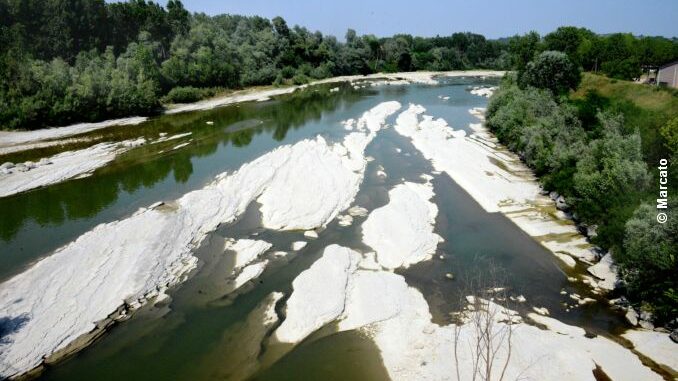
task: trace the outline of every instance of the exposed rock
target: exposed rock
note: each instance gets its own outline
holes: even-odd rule
[[[148,207],[150,209],[154,209],[163,205],[164,205],[164,202],[160,201],[157,202],[153,204]]]
[[[235,254],[233,265],[235,272],[251,263],[261,255],[272,247],[272,244],[262,240],[242,239],[236,241],[230,240],[227,241],[224,247],[225,250],[233,251]]]
[[[556,202],[556,208],[560,210],[564,211],[569,209],[569,205],[566,203],[565,198],[561,195],[555,200]]]
[[[576,262],[574,258],[573,259],[570,255],[559,253],[555,253],[556,256],[570,268],[574,268],[576,266]]]
[[[167,287],[182,282],[198,262],[192,252],[207,235],[221,225],[233,222],[255,199],[262,204],[263,221],[270,227],[294,230],[301,229],[314,229],[327,224],[352,203],[362,181],[366,164],[363,154],[364,149],[385,122],[386,118],[401,106],[396,102],[384,102],[364,114],[359,125],[359,131],[348,134],[343,141],[331,145],[321,138],[303,140],[293,145],[283,145],[240,167],[237,171],[221,174],[209,185],[186,194],[174,202],[172,210],[143,208],[128,218],[100,225],[36,263],[27,270],[0,284],[0,316],[31,316],[30,320],[4,337],[12,343],[4,346],[0,360],[0,378],[14,376],[39,366],[43,361],[96,328],[95,322],[102,321],[119,308],[125,297],[135,304],[162,286]],[[260,262],[240,275],[239,283],[244,283],[263,270],[264,264]],[[308,187],[309,178],[323,187]],[[45,297],[44,289],[50,291],[49,298]],[[39,167],[28,173],[41,171]]]
[[[674,329],[670,334],[669,336],[672,341],[676,343],[678,343],[678,329]]]
[[[348,214],[353,217],[364,217],[368,215],[368,210],[365,208],[358,206],[354,206],[348,209]]]
[[[340,215],[337,217],[338,223],[339,225],[344,227],[349,226],[353,223],[353,217],[349,215]]]
[[[314,331],[338,317],[344,309],[347,284],[349,280],[349,274],[354,271],[360,256],[357,252],[337,245],[330,245],[324,251],[322,257],[318,260],[308,269],[302,272],[292,283],[293,291],[286,303],[286,318],[273,335],[277,340],[284,343],[298,343]]]
[[[291,247],[293,251],[298,251],[304,248],[307,244],[307,242],[305,241],[296,241],[292,243]]]
[[[332,261],[326,260],[328,248],[322,258],[295,280],[294,291],[288,302],[287,317],[276,334],[293,333],[286,342],[299,342],[323,325],[333,322],[339,331],[359,329],[369,335],[377,346],[390,379],[395,381],[452,379],[450,368],[455,355],[454,348],[458,348],[458,370],[462,380],[472,379],[474,374],[473,359],[480,355],[474,345],[455,345],[455,336],[462,343],[476,343],[478,328],[471,323],[488,310],[492,321],[492,337],[501,337],[509,320],[512,324],[512,339],[513,352],[505,370],[507,379],[559,380],[592,380],[592,370],[599,367],[614,380],[662,380],[659,376],[643,365],[635,354],[613,341],[601,336],[592,337],[579,327],[571,326],[551,318],[532,313],[527,316],[545,329],[522,323],[517,312],[508,310],[490,301],[470,297],[466,300],[471,303],[461,317],[460,325],[444,325],[434,324],[425,299],[417,289],[410,287],[402,276],[391,272],[352,269],[347,254]],[[507,356],[507,344],[495,342],[498,359]],[[496,362],[491,372],[501,374],[504,362]]]
[[[674,338],[665,333],[646,330],[639,330],[629,330],[625,333],[622,336],[633,344],[635,350],[648,357],[670,373],[675,375],[678,371],[678,356],[675,355],[678,353],[678,337]]]
[[[586,230],[586,234],[589,238],[593,238],[597,237],[598,233],[597,234],[598,225],[590,225],[592,226],[588,226]]]
[[[433,232],[434,225],[438,210],[436,205],[429,201],[434,195],[431,183],[422,184],[406,182],[389,191],[389,204],[372,211],[362,226],[363,241],[376,251],[379,264],[386,268],[393,269],[400,267],[407,267],[415,263],[431,258],[442,238]]]
[[[638,324],[638,316],[636,312],[633,308],[629,308],[627,311],[627,313],[625,315],[626,320],[633,326],[637,326]]]
[[[639,317],[641,320],[652,321],[654,320],[654,317],[652,313],[648,311],[641,310]]]
[[[262,223],[265,228],[280,230],[307,230],[323,226],[352,204],[363,180],[366,167],[365,149],[385,123],[386,119],[401,107],[400,103],[393,101],[381,103],[365,112],[356,123],[356,131],[347,134],[341,142],[331,144],[321,137],[317,137],[316,141],[306,145],[305,149],[294,150],[285,161],[289,164],[270,169],[271,179],[257,200],[261,205]],[[287,210],[281,213],[279,205],[287,205]],[[313,179],[313,186],[309,186],[309,179]]]
[[[654,328],[654,324],[652,323],[654,319],[654,317],[652,313],[648,311],[641,310],[641,311],[639,315],[639,325],[643,328],[649,330],[653,330]]]
[[[248,265],[242,269],[242,270],[235,279],[233,283],[233,291],[238,289],[251,280],[256,278],[260,276],[263,272],[267,266],[269,260],[265,260],[260,262]]]
[[[308,230],[304,232],[304,236],[308,238],[315,239],[319,238],[318,237],[318,233],[314,230]]]
[[[587,271],[601,281],[597,282],[597,286],[605,290],[612,290],[615,288],[617,281],[617,267],[613,260],[612,256],[609,252],[596,264],[588,268]]]
[[[37,164],[32,162],[20,163],[14,166],[15,173],[0,183],[0,197],[12,195],[33,189],[58,183],[70,179],[83,177],[114,160],[116,156],[130,149],[133,147],[124,141],[115,143],[100,143],[84,149],[63,152],[48,158],[41,159]],[[145,139],[141,138],[135,140],[142,141]]]

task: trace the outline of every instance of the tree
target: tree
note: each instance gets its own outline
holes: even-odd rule
[[[580,69],[569,59],[565,53],[554,51],[545,51],[538,55],[535,60],[528,63],[525,70],[519,77],[519,82],[524,86],[530,86],[542,89],[549,89],[556,95],[566,94],[570,89],[576,89],[581,79]]]
[[[512,64],[513,68],[519,71],[523,71],[529,62],[533,60],[538,53],[542,50],[539,33],[532,31],[522,36],[515,36],[509,39],[509,51],[512,57]]]
[[[167,20],[172,30],[174,35],[182,35],[187,33],[190,27],[190,14],[184,7],[180,0],[169,0],[167,3]]]
[[[662,127],[660,132],[665,141],[666,146],[674,156],[674,157],[678,157],[678,117],[674,117],[674,118],[668,121],[664,127]]]
[[[662,224],[657,222],[657,209],[649,204],[642,204],[625,225],[624,251],[615,257],[620,266],[622,278],[625,282],[632,300],[649,305],[655,314],[658,323],[665,322],[678,316],[678,220],[675,215],[669,215],[666,223]]]
[[[568,56],[575,64],[580,65],[580,47],[584,41],[592,36],[592,32],[584,28],[580,28],[569,26],[560,27],[555,31],[548,34],[544,37],[544,45],[547,50],[560,51],[567,54]]]
[[[647,187],[649,182],[649,175],[642,156],[640,135],[636,132],[629,135],[622,135],[623,125],[623,119],[622,115],[600,114],[599,118],[601,122],[603,134],[601,138],[589,142],[577,163],[577,171],[574,177],[574,186],[579,213],[585,218],[592,219],[594,223],[605,222],[601,219],[614,220],[616,216],[610,211],[619,204],[626,204],[629,199],[638,199],[637,195]]]
[[[272,21],[275,31],[280,37],[285,38],[289,38],[290,34],[290,31],[285,20],[283,18],[278,16],[278,17],[273,18]]]

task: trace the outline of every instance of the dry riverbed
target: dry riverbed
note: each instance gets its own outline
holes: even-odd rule
[[[168,304],[172,291],[200,270],[196,252],[216,230],[240,221],[254,205],[260,230],[246,238],[235,235],[214,244],[230,259],[227,274],[220,275],[222,297],[256,288],[258,278],[311,249],[321,253],[315,262],[295,276],[290,293],[272,292],[248,314],[242,329],[228,338],[243,349],[239,356],[231,355],[230,379],[245,379],[289,354],[303,342],[341,331],[359,331],[375,344],[389,378],[396,380],[434,380],[471,379],[481,355],[476,344],[484,339],[477,322],[485,319],[491,340],[495,360],[484,370],[506,378],[591,380],[601,372],[615,380],[661,380],[677,375],[676,347],[663,332],[631,330],[622,335],[636,350],[625,347],[614,337],[592,336],[582,328],[561,322],[542,307],[529,314],[506,307],[504,302],[525,303],[523,295],[506,293],[486,300],[468,295],[455,323],[435,323],[428,300],[401,272],[410,267],[432,261],[445,238],[438,234],[435,176],[447,176],[460,186],[488,213],[500,213],[559,258],[563,268],[573,272],[575,266],[589,267],[593,276],[578,273],[570,281],[590,286],[602,299],[615,282],[611,258],[600,261],[596,252],[549,196],[544,195],[532,173],[482,126],[483,109],[469,110],[479,119],[466,130],[455,127],[416,104],[401,104],[395,96],[336,126],[342,137],[319,135],[275,148],[231,171],[221,173],[205,186],[173,200],[158,201],[125,218],[98,225],[0,285],[0,317],[7,320],[0,352],[0,376],[16,377],[83,348],[116,321],[123,321],[142,306]],[[0,197],[88,174],[138,145],[190,138],[189,134],[165,136],[151,140],[110,143],[58,154],[29,170],[0,176]],[[383,180],[394,176],[377,161],[373,175],[367,168],[374,158],[366,154],[369,145],[389,127],[412,144],[434,170],[421,173],[417,180],[402,180],[385,192],[383,206],[366,209],[357,197],[368,176]],[[499,72],[402,73],[333,78],[316,84],[348,82],[355,88],[388,85],[437,85],[437,77],[498,76]],[[171,109],[169,113],[206,110],[239,102],[260,101],[296,91],[297,86],[223,97]],[[34,135],[0,135],[0,149],[25,149],[82,133],[83,126]],[[349,230],[354,224],[360,233],[359,241],[349,246],[332,243],[314,246],[332,223]],[[297,235],[284,247],[256,235],[263,231]],[[494,87],[480,86],[468,90],[475,96],[488,97]],[[572,293],[573,306],[598,302]]]

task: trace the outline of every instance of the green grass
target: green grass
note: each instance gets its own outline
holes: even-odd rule
[[[678,115],[678,90],[670,88],[635,83],[635,82],[614,79],[590,73],[584,73],[579,88],[572,94],[571,98],[574,99],[582,98],[589,90],[595,90],[601,95],[608,98],[633,102],[634,104],[642,109],[668,115]]]
[[[584,73],[580,87],[569,98],[575,102],[584,100],[587,93],[594,91],[607,101],[606,109],[623,113],[626,127],[629,131],[639,130],[641,136],[644,159],[651,168],[656,166],[660,158],[667,158],[671,155],[665,144],[665,140],[660,134],[660,129],[671,119],[678,116],[678,90],[675,89],[635,83],[628,81],[614,79],[590,73]]]

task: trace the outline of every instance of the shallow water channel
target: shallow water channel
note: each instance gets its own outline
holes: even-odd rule
[[[301,232],[279,232],[260,228],[258,204],[253,203],[237,222],[215,230],[195,253],[201,263],[186,282],[170,290],[171,302],[139,309],[129,320],[116,325],[92,345],[58,364],[48,366],[40,380],[225,380],[246,377],[258,380],[371,380],[388,379],[377,348],[368,337],[357,331],[335,333],[332,326],[324,327],[280,358],[266,354],[270,348],[253,339],[262,328],[257,323],[257,308],[274,290],[286,294],[276,307],[281,315],[294,278],[316,261],[326,246],[335,243],[363,251],[371,251],[361,241],[361,225],[366,217],[356,217],[350,226],[340,226],[335,218],[315,239],[308,240]],[[190,132],[191,136],[156,144],[147,144],[123,154],[91,176],[0,199],[0,280],[5,280],[99,224],[123,218],[159,200],[173,200],[212,181],[216,174],[233,170],[280,145],[289,144],[320,134],[330,141],[341,139],[346,132],[340,122],[359,115],[383,101],[398,100],[405,108],[410,103],[422,104],[430,115],[443,118],[454,128],[468,130],[469,123],[479,122],[467,110],[485,106],[488,99],[468,93],[470,86],[496,84],[496,80],[475,78],[443,78],[438,85],[386,85],[356,89],[348,84],[339,85],[339,91],[329,91],[337,85],[317,86],[269,101],[239,104],[206,111],[160,116],[138,126],[116,127],[86,135],[88,140],[0,157],[0,162],[35,159],[98,142],[144,137],[151,141],[162,133],[173,135]],[[584,287],[568,281],[567,276],[582,269],[565,270],[557,258],[501,214],[485,212],[472,198],[443,172],[432,179],[439,211],[434,231],[444,238],[433,259],[396,271],[425,296],[435,323],[448,324],[467,288],[466,280],[491,268],[497,269],[511,295],[524,295],[528,302],[511,307],[526,312],[533,306],[547,307],[555,319],[584,328],[592,334],[613,336],[622,326],[620,317],[600,302],[566,310],[565,304],[572,302],[562,290],[596,298]],[[375,159],[369,163],[362,186],[354,203],[371,211],[388,203],[388,191],[404,181],[424,182],[419,176],[434,170],[407,139],[388,128],[379,132],[365,153]],[[272,261],[259,278],[226,298],[222,289],[233,263],[222,251],[225,238],[257,238],[274,244],[266,255]],[[271,254],[277,250],[289,251],[292,241],[309,241],[304,249],[280,258]],[[249,365],[259,368],[251,375],[241,369]],[[380,165],[388,177],[376,175]],[[185,141],[190,144],[177,149],[172,149]]]

